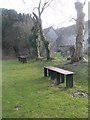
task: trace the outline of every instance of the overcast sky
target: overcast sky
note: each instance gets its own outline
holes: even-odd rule
[[[43,28],[50,27],[48,26],[53,26],[54,28],[58,28],[67,26],[75,23],[75,21],[70,19],[75,18],[76,18],[76,12],[74,4],[76,0],[57,0],[53,0],[53,1],[47,9],[46,8],[42,15],[42,20]],[[40,0],[0,0],[0,8],[3,8],[14,9],[19,13],[32,13],[33,8],[38,6],[38,4]],[[85,8],[84,6],[84,11],[86,15],[85,18],[85,20],[88,20],[88,1],[90,1],[90,0],[87,0],[86,3]],[[77,0],[78,1],[79,1],[83,3],[86,0]],[[46,0],[42,0],[43,2]],[[36,10],[35,12],[37,12]]]

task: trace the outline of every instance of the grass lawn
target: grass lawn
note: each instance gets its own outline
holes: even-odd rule
[[[2,102],[3,118],[87,118],[88,116],[88,98],[87,96],[81,97],[77,95],[79,94],[74,94],[79,92],[82,93],[88,93],[88,68],[87,63],[77,63],[72,65],[68,64],[69,65],[64,65],[66,60],[58,55],[57,55],[55,60],[50,61],[46,62],[45,60],[41,61],[29,60],[27,64],[23,64],[21,63],[17,60],[3,60],[2,69],[2,96],[3,97]],[[64,84],[56,85],[52,86],[52,83],[56,82],[49,78],[45,78],[43,74],[43,67],[47,65],[51,65],[63,68],[74,72],[74,87],[70,89],[66,89],[65,86],[66,86],[64,82]]]

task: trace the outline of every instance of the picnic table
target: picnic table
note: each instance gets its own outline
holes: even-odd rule
[[[74,73],[70,71],[62,69],[55,67],[51,66],[48,66],[44,67],[44,76],[47,77],[47,76],[51,77],[52,80],[56,79],[57,81],[57,85],[65,82],[65,76],[66,78],[66,87],[69,88],[73,87],[73,75]]]

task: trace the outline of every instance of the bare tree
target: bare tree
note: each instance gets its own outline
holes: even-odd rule
[[[35,12],[33,12],[33,14],[36,19],[38,26],[38,35],[37,44],[38,58],[40,58],[40,41],[42,41],[45,47],[47,58],[48,59],[50,59],[50,52],[49,47],[49,43],[45,38],[43,34],[42,27],[42,23],[41,16],[44,11],[48,6],[49,8],[49,6],[53,0],[49,0],[47,1],[45,0],[43,6],[42,4],[42,0],[40,0],[39,3],[38,7],[35,7],[33,11],[36,9],[38,10],[38,14],[37,16]]]
[[[85,1],[83,5],[81,2],[76,2],[75,4],[75,8],[77,12],[76,28],[76,35],[77,33],[76,40],[76,46],[72,46],[75,48],[71,48],[71,62],[76,62],[82,60],[84,56],[84,37],[83,39],[84,35],[84,17],[85,15],[83,11],[83,8],[85,4],[86,0]],[[73,52],[73,56],[72,54]]]

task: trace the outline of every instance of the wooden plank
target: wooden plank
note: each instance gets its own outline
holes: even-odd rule
[[[60,75],[61,74],[57,73],[57,85],[61,84],[60,83]]]
[[[65,80],[63,79],[65,79],[64,74],[60,74],[61,78],[61,83],[64,83]]]
[[[54,80],[55,78],[55,72],[53,71],[50,72],[51,76],[51,79]]]
[[[18,58],[20,62],[20,55]]]
[[[51,76],[51,72],[48,68],[48,72],[49,78]]]
[[[21,62],[23,62],[22,56],[21,58]]]
[[[63,69],[51,66],[46,66],[48,67],[44,67],[46,68],[53,71],[60,73],[65,75],[74,74],[73,72],[67,70],[63,70]]]
[[[66,78],[66,87],[68,88],[72,88],[73,86],[73,74],[71,75],[67,75]]]
[[[26,56],[20,56],[20,58],[26,58]]]
[[[44,76],[47,77],[47,68],[44,68]]]
[[[27,59],[25,58],[23,58],[23,63],[27,63]]]

